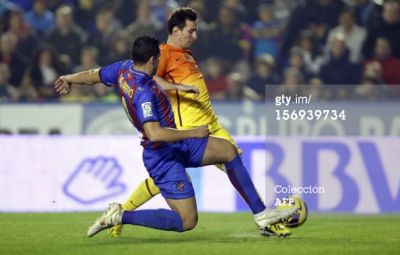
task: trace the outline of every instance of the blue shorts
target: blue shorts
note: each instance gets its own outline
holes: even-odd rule
[[[208,136],[204,138],[191,138],[176,142],[167,144],[165,147],[154,149],[145,148],[143,151],[143,158],[144,164],[150,176],[159,188],[164,198],[171,199],[182,199],[194,197],[194,189],[185,168],[190,167],[199,167],[201,164],[208,140]]]

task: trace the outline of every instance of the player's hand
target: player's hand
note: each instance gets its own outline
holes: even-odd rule
[[[193,93],[195,98],[199,96],[199,89],[196,87],[191,85],[179,84],[175,84],[175,88],[179,90],[179,91],[183,91],[187,93]]]
[[[202,125],[204,126],[200,126],[195,129],[194,128],[195,136],[196,138],[200,138],[207,137],[209,134],[210,133],[207,125]]]
[[[68,94],[71,90],[71,83],[67,81],[65,76],[61,76],[55,81],[54,86],[54,87],[57,93],[61,94],[59,95],[64,95]]]

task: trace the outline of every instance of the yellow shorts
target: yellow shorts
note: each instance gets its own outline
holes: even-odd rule
[[[228,141],[237,148],[237,149],[240,155],[242,152],[242,151],[238,146],[229,133],[218,121],[212,122],[214,123],[209,124],[210,135],[215,137],[224,139]]]

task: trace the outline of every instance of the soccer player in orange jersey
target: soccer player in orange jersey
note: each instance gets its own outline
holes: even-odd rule
[[[210,131],[210,135],[227,140],[236,147],[239,152],[241,152],[227,130],[219,123],[216,115],[213,110],[205,81],[194,58],[190,48],[197,38],[197,14],[192,8],[182,7],[174,11],[169,18],[168,23],[168,38],[167,43],[160,45],[160,61],[157,70],[157,76],[162,78],[171,83],[192,85],[199,90],[199,95],[175,90],[167,91],[172,103],[175,118],[175,122],[177,129],[189,129],[203,125],[208,125]],[[273,235],[286,236],[291,233],[284,225],[279,223],[268,227],[262,226],[263,219],[270,217],[268,209],[254,208],[245,189],[251,190],[257,193],[253,184],[247,172],[244,172],[235,177],[231,170],[226,168],[222,165],[217,165],[217,167],[226,172],[233,185],[245,200],[254,213],[256,223],[260,228],[261,234],[269,236]],[[161,192],[150,177],[143,181],[122,206],[125,211],[134,210],[149,200],[154,196]],[[109,230],[109,235],[115,237],[121,235],[122,226],[115,226]],[[262,200],[257,194],[252,200]]]

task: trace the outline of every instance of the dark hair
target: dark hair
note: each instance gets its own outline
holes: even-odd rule
[[[151,57],[156,57],[158,56],[160,52],[159,47],[159,42],[156,38],[148,36],[141,36],[136,39],[133,43],[132,47],[131,54],[132,59],[135,63],[142,64],[146,63],[150,58]]]
[[[186,20],[195,21],[197,20],[197,12],[191,8],[189,7],[182,7],[173,11],[168,20],[168,33],[171,34],[173,30],[173,29],[176,25],[180,30],[184,28],[186,24]]]

